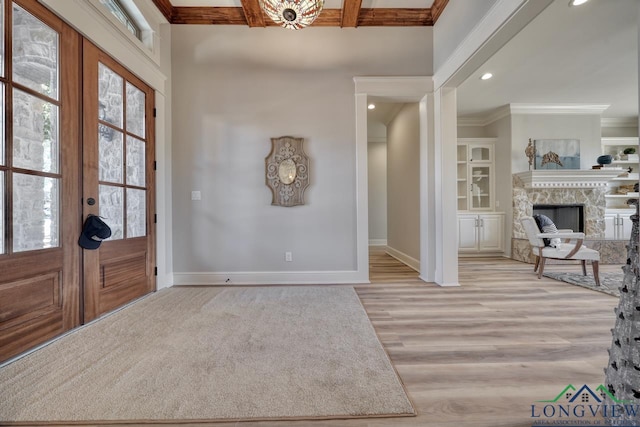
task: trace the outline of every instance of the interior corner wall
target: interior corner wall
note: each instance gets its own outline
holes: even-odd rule
[[[495,210],[498,212],[505,212],[505,217],[504,240],[505,256],[510,257],[511,253],[512,215],[512,168],[511,159],[512,153],[511,142],[511,117],[507,116],[493,122],[484,127],[487,137],[495,138],[496,140],[494,153],[495,157]]]
[[[548,114],[516,114],[511,116],[512,147],[511,156],[512,173],[517,173],[529,170],[528,160],[524,152],[529,139],[580,139],[580,169],[590,169],[596,162],[597,157],[601,154],[601,115]]]
[[[457,138],[478,138],[493,137],[493,135],[488,134],[485,126],[457,126]]]
[[[424,75],[432,66],[432,52],[421,43],[431,46],[432,29],[414,27],[345,29],[326,27],[312,27],[299,32],[287,31],[277,27],[249,28],[238,26],[177,26],[172,27],[173,81],[173,243],[174,277],[177,284],[224,283],[228,277],[231,283],[344,283],[357,272],[357,201],[359,196],[356,189],[356,102],[353,77],[361,75]],[[271,148],[270,138],[285,136],[304,137],[304,148],[310,159],[310,184],[305,193],[305,205],[287,208],[271,205],[272,195],[265,183],[265,159]],[[191,200],[191,191],[200,191],[201,200]],[[292,252],[292,262],[285,262],[285,252]]]
[[[373,245],[386,245],[387,239],[387,145],[385,140],[368,141],[368,190],[369,204],[368,208],[369,216],[369,243]]]
[[[419,265],[420,253],[420,144],[419,103],[411,103],[404,105],[395,117],[387,126],[387,245],[391,252],[401,257],[407,257],[411,263]]]

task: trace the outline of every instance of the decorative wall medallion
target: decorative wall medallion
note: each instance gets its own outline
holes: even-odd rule
[[[283,206],[287,207],[299,205],[304,205],[304,192],[309,184],[309,159],[303,149],[303,138],[296,138],[285,136],[278,138],[271,138],[272,147],[269,155],[265,158],[266,170],[266,185],[272,190],[272,205]]]

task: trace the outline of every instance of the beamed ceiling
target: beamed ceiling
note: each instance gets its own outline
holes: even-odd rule
[[[431,7],[417,8],[384,8],[380,7],[362,8],[362,0],[342,0],[342,8],[325,8],[311,26],[349,27],[370,26],[431,26],[435,23],[447,4],[449,0],[421,0],[427,5],[431,3]],[[156,6],[171,24],[243,25],[254,27],[279,26],[266,16],[260,7],[258,0],[241,0],[241,7],[183,6],[174,6],[170,0],[152,0]]]

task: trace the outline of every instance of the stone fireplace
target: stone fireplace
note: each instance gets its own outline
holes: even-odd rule
[[[521,223],[521,219],[526,216],[533,216],[533,205],[582,206],[582,211],[586,246],[601,251],[602,263],[624,263],[624,258],[620,259],[620,253],[627,253],[624,249],[625,242],[619,241],[605,240],[605,195],[608,181],[619,175],[620,171],[594,170],[538,170],[513,174],[513,213],[512,236],[512,258],[520,261],[533,262],[529,243]],[[577,231],[575,227],[567,227]]]

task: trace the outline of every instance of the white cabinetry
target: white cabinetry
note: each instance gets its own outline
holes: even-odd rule
[[[631,186],[639,180],[640,164],[640,160],[638,160],[639,150],[637,137],[627,137],[625,138],[602,138],[601,142],[603,154],[610,154],[613,158],[612,163],[607,167],[616,167],[620,168],[620,175],[609,182],[606,196],[605,194],[607,213],[619,213],[614,210],[626,209],[630,209],[626,202],[629,198],[637,197],[637,193],[626,193],[631,190]],[[625,154],[623,150],[633,148],[637,151],[632,154]]]
[[[457,187],[458,211],[492,211],[494,207],[494,183],[495,179],[494,172],[494,150],[495,138],[465,138],[458,139],[457,152]]]
[[[458,250],[460,254],[474,254],[491,252],[495,253],[504,251],[504,213],[466,214],[460,213],[458,216]]]
[[[610,239],[625,240],[629,240],[631,235],[632,223],[630,217],[634,210],[630,210],[626,213],[605,213],[605,238]]]

